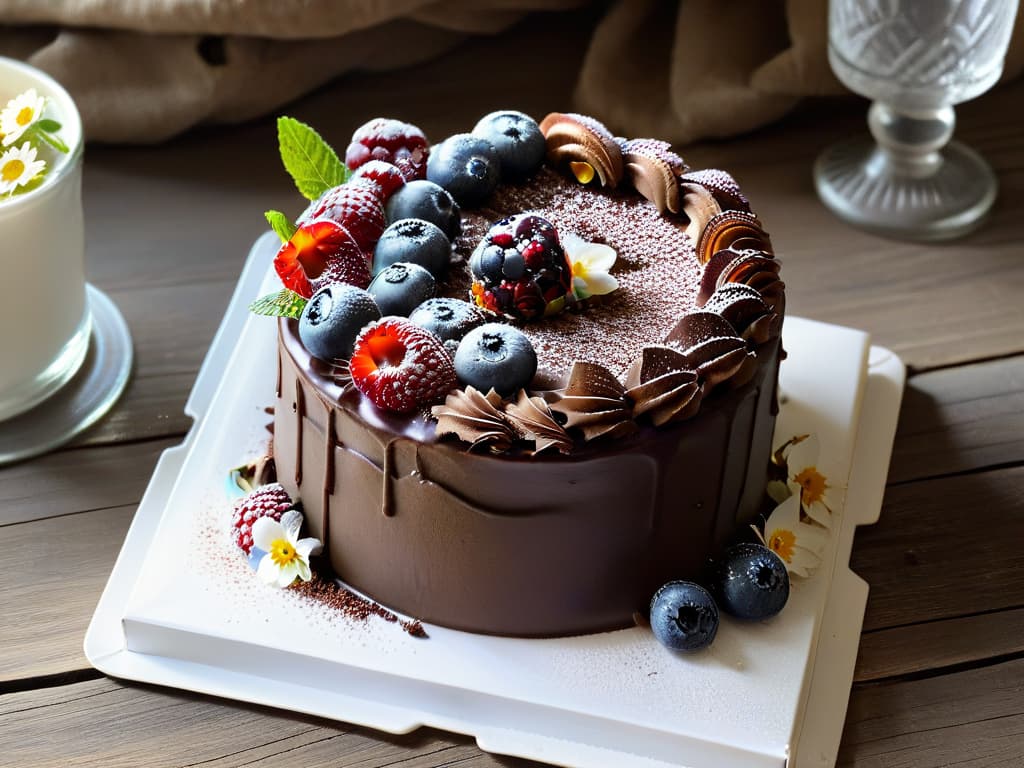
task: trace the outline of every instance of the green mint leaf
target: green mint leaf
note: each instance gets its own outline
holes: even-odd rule
[[[61,129],[62,125],[54,119],[41,119],[36,124],[39,129],[48,133],[53,133]]]
[[[69,148],[60,138],[56,136],[41,130],[37,130],[38,124],[33,129],[32,133],[42,141],[48,144],[61,153],[66,154],[70,152]]]
[[[289,241],[297,230],[296,225],[291,222],[286,215],[279,211],[273,210],[267,210],[264,215],[267,221],[273,230],[279,237],[283,243]]]
[[[293,318],[299,318],[308,300],[295,292],[288,289],[283,289],[275,294],[269,294],[258,299],[250,304],[249,311],[257,315]]]
[[[341,184],[348,180],[350,173],[334,151],[320,136],[316,131],[306,124],[292,118],[281,116],[277,121],[279,145],[282,161],[286,169],[292,177],[300,193],[310,200],[315,200],[325,191]]]

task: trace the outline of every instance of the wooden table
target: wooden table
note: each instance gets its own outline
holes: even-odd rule
[[[853,99],[811,103],[778,125],[736,140],[699,144],[683,152],[692,166],[730,168],[756,205],[784,261],[790,313],[865,329],[902,356],[910,370],[881,521],[857,535],[852,566],[872,585],[839,764],[845,766],[1024,766],[1024,207],[1024,83],[1018,80],[958,109],[958,135],[988,157],[1001,181],[1001,195],[988,226],[959,242],[937,245],[898,244],[852,230],[827,214],[814,195],[809,168],[817,153],[832,140],[864,129],[865,103]],[[260,213],[269,207],[297,213],[300,203],[276,158],[273,122],[268,118],[236,128],[205,129],[156,148],[89,147],[85,179],[89,278],[117,301],[134,334],[137,363],[130,389],[110,417],[66,450],[0,470],[0,569],[4,620],[0,634],[0,764],[22,767],[60,765],[131,766],[511,766],[531,763],[482,754],[470,739],[425,729],[401,738],[284,712],[108,679],[89,667],[81,648],[85,630],[160,451],[179,443],[191,424],[182,407],[252,241],[265,227]],[[406,117],[437,137],[469,128],[476,117],[494,108],[516,106],[538,116],[568,106],[574,70],[584,52],[586,16],[564,15],[529,22],[500,39],[478,39],[418,71],[348,77],[286,109],[343,147],[353,128],[376,114]],[[518,58],[522,66],[487,69],[503,55]]]

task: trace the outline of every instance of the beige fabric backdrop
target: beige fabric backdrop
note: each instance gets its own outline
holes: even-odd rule
[[[123,0],[0,0],[0,54],[26,59],[62,81],[79,103],[89,139],[110,142],[157,142],[201,123],[241,121],[266,113],[347,71],[405,67],[442,52],[470,34],[494,34],[534,11],[562,10],[584,4],[584,0]],[[827,0],[619,0],[611,5],[596,29],[579,76],[575,108],[602,117],[616,133],[665,137],[680,145],[703,137],[739,134],[779,118],[805,95],[837,93],[843,90],[829,70],[826,53]],[[1024,68],[1024,14],[1018,14],[1004,78],[1016,77]]]

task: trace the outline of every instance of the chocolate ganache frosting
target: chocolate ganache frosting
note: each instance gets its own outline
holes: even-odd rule
[[[343,581],[390,608],[428,622],[475,632],[531,637],[572,635],[627,627],[666,580],[697,577],[712,556],[757,515],[763,496],[774,428],[784,294],[769,239],[730,176],[720,172],[690,172],[659,143],[631,144],[609,138],[577,115],[550,116],[549,161],[583,180],[580,162],[593,168],[593,184],[585,186],[547,166],[526,184],[502,184],[482,209],[466,212],[442,295],[465,299],[471,283],[465,261],[492,223],[508,215],[531,211],[551,221],[560,232],[612,247],[619,289],[549,319],[519,324],[536,348],[540,368],[529,388],[508,399],[468,387],[451,392],[443,403],[410,416],[385,413],[301,345],[295,320],[279,320],[274,449],[280,483],[302,504],[311,535],[323,540],[332,566]],[[637,189],[614,187],[623,172]]]

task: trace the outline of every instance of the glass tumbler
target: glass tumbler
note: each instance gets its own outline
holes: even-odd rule
[[[993,205],[997,190],[996,176],[977,152],[952,139],[955,123],[954,105],[978,96],[993,86],[1000,76],[1018,5],[1017,0],[830,0],[828,29],[830,65],[839,79],[853,91],[873,100],[867,119],[874,142],[866,138],[844,141],[825,150],[815,163],[814,180],[821,200],[839,217],[856,226],[892,237],[919,240],[936,240],[961,236],[978,225]]]

